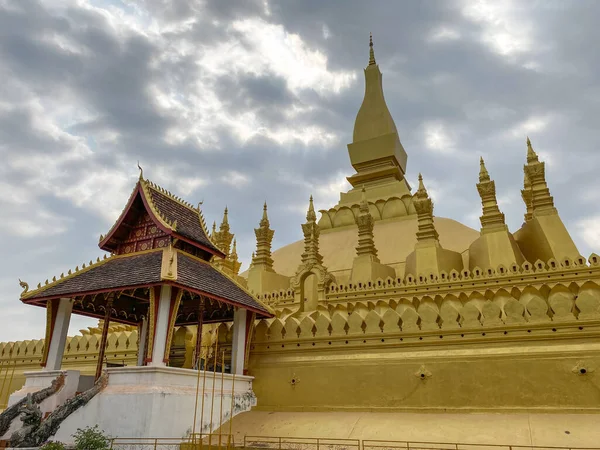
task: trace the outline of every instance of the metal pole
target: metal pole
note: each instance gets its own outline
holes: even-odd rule
[[[102,373],[102,368],[103,362],[105,355],[105,349],[106,345],[110,319],[110,311],[112,307],[113,301],[113,294],[109,294],[105,308],[105,314],[103,327],[100,345],[99,351],[99,355],[96,369],[95,378],[96,382],[99,379]]]
[[[195,359],[194,364],[199,370],[201,358],[202,332],[203,321],[204,309],[204,298],[200,297],[198,312],[197,325],[197,332],[195,352]]]
[[[196,422],[197,415],[198,399],[199,390],[200,378],[200,369],[201,368],[197,367],[197,376],[196,393],[193,424],[192,431],[193,442],[194,441],[195,443]]]
[[[218,439],[219,445],[219,449],[221,448],[222,438],[223,411],[223,407],[224,385],[224,378],[225,356],[225,352],[223,349],[222,354],[222,361],[221,384],[221,391],[220,396],[221,394],[220,411],[220,416],[219,437],[219,441]]]
[[[204,414],[205,392],[206,376],[207,369],[206,364],[207,359],[208,361],[208,347],[207,350],[207,354],[205,360],[205,365],[203,369],[203,389],[202,393],[201,412],[201,418],[200,439],[200,444],[201,450],[203,447],[203,443],[202,439],[203,433],[202,427]]]
[[[209,450],[212,443],[212,427],[214,408],[215,381],[216,377],[217,349],[218,351],[218,334],[219,330],[217,326],[216,338],[215,343],[215,349],[213,367],[212,393],[211,406],[211,412],[209,428]]]
[[[234,401],[235,389],[234,391],[235,385],[235,373],[233,373],[232,376],[231,400],[230,413],[230,418],[229,435],[231,439],[232,437],[232,426],[234,409]],[[227,449],[229,450],[229,439],[228,441],[228,445]]]

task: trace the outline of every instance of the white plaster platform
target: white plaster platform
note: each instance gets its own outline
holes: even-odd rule
[[[196,370],[165,367],[136,367],[108,368],[109,377],[107,387],[82,408],[66,419],[53,439],[65,442],[71,442],[71,436],[77,429],[98,424],[110,437],[123,437],[144,438],[148,437],[181,438],[192,432],[198,375]],[[204,391],[204,414],[201,418],[204,372],[200,372],[196,427],[196,432],[206,432],[217,428],[230,417],[233,376],[229,374],[223,374],[223,402],[221,419],[221,384],[222,374],[218,373],[213,377],[213,372],[206,372],[206,385]],[[234,415],[240,412],[249,411],[256,403],[256,398],[252,390],[253,377],[236,375],[234,390]],[[214,402],[212,397],[213,383],[215,387]],[[211,407],[213,412],[211,421]]]

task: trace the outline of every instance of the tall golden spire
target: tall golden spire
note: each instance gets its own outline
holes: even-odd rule
[[[309,201],[309,205],[306,217],[307,223],[302,224],[302,228],[304,236],[304,243],[305,250],[301,257],[302,264],[322,264],[322,257],[319,252],[319,240],[320,230],[316,220],[316,216],[314,207],[312,194]]]
[[[355,220],[358,227],[358,245],[356,248],[357,256],[367,255],[371,255],[371,260],[375,262],[379,262],[377,255],[377,251],[375,246],[373,233],[374,221],[369,209],[369,205],[367,201],[365,188],[363,186],[362,191],[362,199],[360,204],[359,213]]]
[[[266,270],[273,271],[273,260],[271,256],[271,245],[274,234],[274,230],[270,229],[270,225],[267,212],[267,205],[265,201],[263,208],[263,214],[258,228],[254,229],[255,233],[257,246],[256,247],[256,252],[253,256],[252,261],[253,267],[261,266]]]
[[[524,167],[524,171],[531,184],[531,204],[532,214],[534,215],[538,212],[557,212],[545,178],[545,163],[539,161],[538,156],[531,145],[531,141],[527,137],[527,163]]]
[[[495,183],[490,177],[485,165],[483,158],[480,158],[480,165],[479,182],[477,185],[477,189],[482,200],[483,214],[480,218],[482,228],[482,232],[494,228],[505,227],[505,218],[504,214],[500,212],[497,202],[496,194]]]
[[[369,52],[369,66],[374,65],[376,64],[373,45],[372,33],[370,33],[370,40],[369,45],[370,49]]]
[[[406,167],[407,155],[400,141],[396,126],[385,101],[382,82],[382,75],[376,63],[371,35],[369,45],[369,63],[364,70],[365,78],[365,94],[354,124],[353,141],[348,147],[351,162],[357,173],[347,179],[355,189],[355,198],[359,197],[361,186],[366,185],[368,196],[370,185],[381,185],[383,181],[398,185],[397,195],[410,194],[408,186],[404,178]]]
[[[419,187],[413,198],[413,202],[417,214],[418,224],[417,239],[419,242],[430,241],[438,241],[439,236],[435,228],[433,220],[433,204],[424,185],[422,176],[419,172]]]

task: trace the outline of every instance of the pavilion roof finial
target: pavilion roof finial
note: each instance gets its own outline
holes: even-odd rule
[[[374,52],[373,44],[372,33],[370,33],[370,40],[369,45],[370,49],[369,50],[369,65],[375,65],[376,63]]]
[[[143,176],[143,170],[141,166],[140,165],[139,161],[138,159],[137,166],[140,172],[139,176],[139,180],[143,180],[144,179]]]

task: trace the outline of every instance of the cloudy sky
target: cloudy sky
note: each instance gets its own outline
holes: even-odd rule
[[[226,204],[245,267],[254,246],[253,227],[260,221],[262,202],[267,199],[276,247],[299,239],[309,194],[314,194],[317,208],[331,207],[348,186],[344,177],[353,174],[346,151],[363,91],[363,71],[368,59],[368,34],[372,30],[388,103],[408,155],[408,177],[413,185],[420,170],[436,202],[436,215],[450,217],[477,228],[480,205],[476,189],[479,155],[483,155],[497,186],[501,206],[513,231],[520,226],[524,209],[519,193],[528,134],[547,165],[549,185],[560,213],[584,256],[600,249],[599,119],[600,103],[599,1],[497,1],[225,0],[0,0],[0,255],[0,341],[43,337],[45,310],[20,304],[18,277],[33,285],[102,254],[97,247],[98,236],[107,231],[122,209],[137,178],[139,160],[147,177],[193,203],[203,200],[207,221],[219,220]],[[90,325],[88,320],[73,318],[72,331]]]

